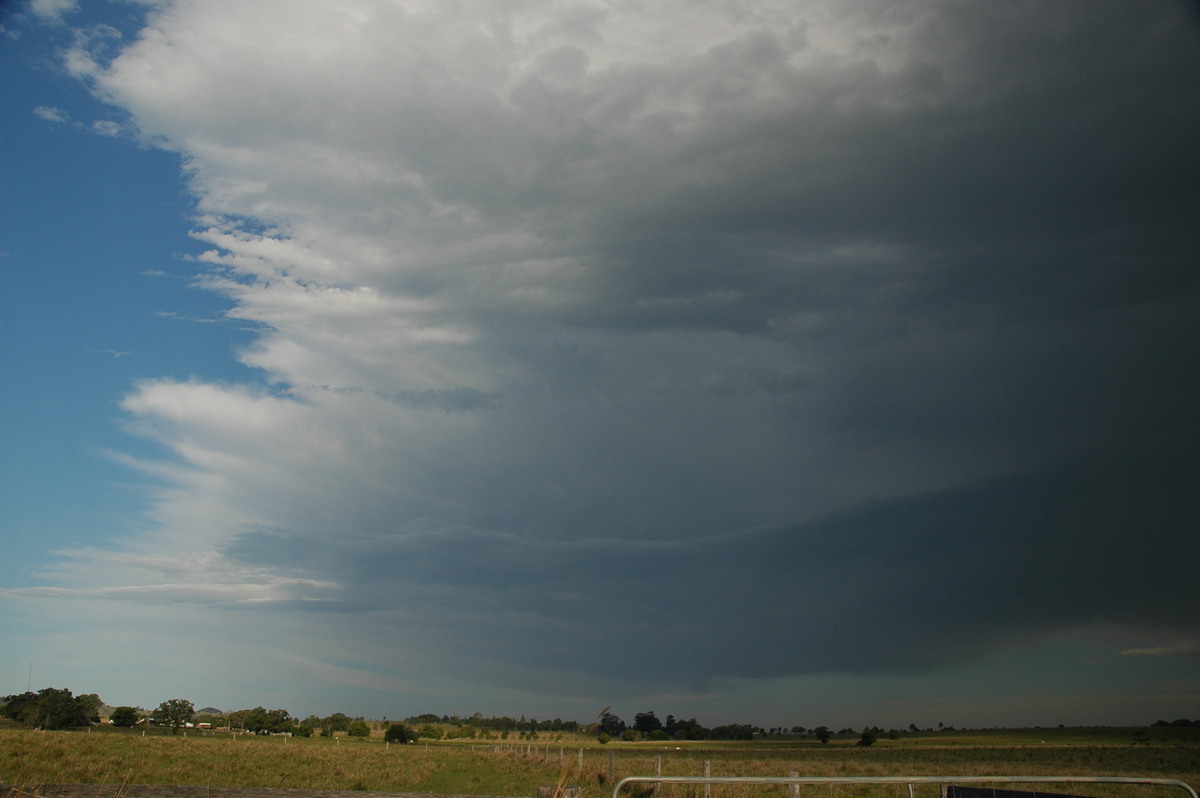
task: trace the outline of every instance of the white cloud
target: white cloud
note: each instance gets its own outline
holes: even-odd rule
[[[46,21],[61,22],[63,17],[78,10],[78,0],[30,0],[29,8],[32,13]]]
[[[47,106],[38,106],[33,109],[34,114],[40,118],[53,123],[65,123],[69,121],[69,116],[66,111],[58,108]]]
[[[92,127],[93,131],[100,135],[111,137],[121,136],[124,131],[123,128],[119,123],[109,120],[98,120],[93,123]]]

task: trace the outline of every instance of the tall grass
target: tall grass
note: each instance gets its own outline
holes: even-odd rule
[[[751,742],[735,744],[636,745],[583,748],[566,745],[417,744],[388,746],[376,740],[365,741],[206,736],[177,737],[0,730],[0,780],[13,784],[67,783],[192,785],[212,787],[253,787],[534,796],[538,785],[581,785],[585,798],[603,798],[611,793],[614,779],[636,775],[702,776],[706,761],[713,776],[947,776],[1064,775],[1174,777],[1193,785],[1200,783],[1200,743],[1183,741],[1175,744],[1045,745],[880,745],[876,747]],[[869,789],[804,787],[797,798],[909,798],[907,788],[888,786]],[[660,798],[746,798],[750,788],[664,785],[654,793]],[[1122,798],[1182,798],[1178,791],[1161,795],[1142,789],[1088,787],[1084,794]],[[755,787],[753,795],[788,798],[787,787]],[[929,788],[915,798],[936,798],[936,788]],[[651,788],[639,788],[630,797],[649,796]]]

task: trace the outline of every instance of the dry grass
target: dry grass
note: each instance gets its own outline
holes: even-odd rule
[[[0,780],[10,784],[75,783],[112,784],[114,798],[121,798],[122,784],[148,784],[445,793],[533,797],[538,785],[583,786],[583,798],[603,798],[611,793],[614,780],[628,775],[654,775],[657,757],[664,776],[700,776],[709,762],[712,776],[945,776],[1066,775],[1176,778],[1194,785],[1200,782],[1200,741],[1150,745],[1012,745],[1008,744],[882,745],[867,749],[844,745],[755,743],[666,746],[650,744],[585,748],[580,768],[578,747],[562,745],[385,745],[379,741],[332,741],[244,737],[176,737],[0,730]],[[636,787],[627,798],[715,798],[789,798],[787,787],[712,786],[664,785],[660,788]],[[910,798],[906,787],[887,785],[869,788],[803,787],[797,798]],[[1085,794],[1115,798],[1182,798],[1179,791],[1157,793],[1149,788],[1098,788],[1089,784]],[[937,798],[936,787],[921,787],[915,798]]]

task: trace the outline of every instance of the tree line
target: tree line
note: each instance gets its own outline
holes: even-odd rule
[[[340,712],[327,716],[293,717],[288,710],[259,707],[224,712],[210,707],[197,711],[191,701],[178,698],[164,701],[151,711],[129,706],[107,707],[97,694],[72,695],[71,690],[50,688],[2,698],[1,715],[22,724],[45,729],[63,729],[98,724],[101,710],[107,710],[111,725],[128,728],[141,724],[168,728],[174,733],[191,726],[222,728],[260,734],[289,734],[304,737],[342,733],[352,737],[369,737],[372,728],[363,717],[352,717]],[[627,739],[749,739],[759,728],[737,724],[706,729],[693,718],[685,720],[668,715],[665,724],[652,712],[637,713],[633,726],[628,726],[617,716],[606,711],[596,723],[587,726],[572,720],[502,716],[418,714],[389,725],[384,717],[385,733],[398,740],[478,737],[508,739],[514,732],[524,739],[537,739],[540,734],[591,733],[605,742],[618,736]]]
[[[389,726],[384,716],[386,739],[406,742],[418,739],[494,738],[507,739],[515,732],[523,739],[538,739],[541,733],[588,733],[596,735],[603,744],[615,738],[627,741],[698,740],[750,740],[756,735],[810,735],[825,744],[836,733],[824,726],[809,729],[799,726],[767,730],[747,724],[730,724],[707,728],[693,719],[678,719],[668,714],[664,722],[652,711],[635,713],[632,726],[607,710],[594,723],[587,727],[576,721],[503,716],[486,717],[477,712],[469,716],[425,714],[411,716]],[[307,738],[317,734],[328,737],[340,732],[352,737],[370,737],[371,727],[364,718],[337,712],[325,717],[295,718],[286,709],[267,709],[261,706],[225,712],[210,707],[197,711],[187,699],[169,699],[152,711],[126,706],[111,708],[108,721],[114,726],[127,728],[142,724],[169,728],[173,733],[192,725],[235,730],[257,734],[288,734]],[[99,711],[107,707],[97,694],[72,695],[71,690],[50,688],[5,697],[1,715],[22,724],[45,729],[65,729],[99,723]],[[884,735],[894,738],[899,734],[874,727],[863,730],[859,745],[870,745]],[[836,734],[843,736],[858,733],[845,728]]]
[[[729,724],[707,728],[692,718],[684,719],[669,715],[661,721],[654,711],[637,712],[631,725],[606,709],[590,726],[569,720],[502,716],[418,714],[390,724],[383,718],[386,740],[402,742],[461,738],[508,739],[515,733],[522,739],[538,739],[543,734],[592,734],[604,743],[617,738],[625,741],[708,740],[743,740],[761,736],[808,736],[827,744],[834,735],[843,738],[859,735],[858,745],[868,746],[883,738],[897,739],[903,732],[871,726],[858,731],[847,728],[835,731],[823,725],[808,729],[802,726],[765,728],[744,724]],[[109,707],[94,693],[75,695],[68,689],[47,688],[0,698],[0,716],[30,727],[52,730],[82,727],[99,723],[102,711],[107,711],[110,724],[127,728],[142,724],[168,728],[174,733],[189,726],[223,728],[257,734],[287,734],[305,737],[317,735],[328,737],[340,732],[350,737],[369,737],[373,726],[362,717],[351,717],[339,711],[323,718],[312,714],[303,719],[292,716],[288,710],[257,707],[226,712],[208,706],[197,711],[191,701],[177,698],[164,701],[154,711],[130,706]],[[1200,720],[1181,719],[1172,721],[1156,720],[1153,727],[1200,726]],[[916,733],[923,731],[912,723],[906,731]],[[954,728],[938,723],[938,731],[950,731]]]

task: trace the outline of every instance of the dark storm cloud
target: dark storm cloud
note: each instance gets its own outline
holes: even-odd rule
[[[642,323],[670,323],[672,308],[645,301],[650,298],[693,297],[721,290],[751,295],[760,301],[740,303],[743,314],[757,324],[779,313],[784,298],[795,300],[811,270],[804,255],[824,255],[822,247],[888,244],[906,254],[909,268],[952,270],[962,299],[975,287],[991,304],[1034,294],[1069,305],[1086,282],[1111,280],[1136,264],[1106,262],[1115,247],[1133,255],[1154,242],[1144,235],[1157,226],[1196,245],[1188,220],[1195,214],[1196,163],[1189,146],[1196,123],[1196,104],[1180,93],[1200,66],[1196,29],[1163,21],[1161,8],[1088,9],[1072,4],[985,10],[945,7],[910,34],[912,48],[930,47],[928,61],[918,51],[907,68],[887,73],[866,57],[816,75],[787,65],[788,52],[764,35],[708,54],[681,72],[674,90],[704,97],[702,119],[678,136],[661,139],[643,130],[646,163],[624,164],[629,180],[614,176],[607,188],[627,193],[602,209],[612,223],[595,227],[601,249],[614,253],[612,282],[599,285],[643,301]],[[770,80],[782,88],[766,103],[747,90]],[[722,318],[701,305],[694,316],[718,325]],[[622,301],[589,303],[595,309],[624,310]],[[710,96],[726,83],[729,96]]]
[[[246,535],[229,552],[235,556],[287,567],[325,562],[323,572],[357,588],[344,604],[314,610],[359,612],[419,607],[410,622],[424,635],[456,629],[454,670],[484,681],[497,662],[531,668],[525,673],[540,682],[547,660],[580,679],[616,678],[659,689],[678,677],[699,688],[714,676],[758,677],[829,671],[892,672],[948,666],[980,657],[998,645],[1024,641],[1057,629],[1104,624],[1170,628],[1200,635],[1195,613],[1200,597],[1192,571],[1200,546],[1192,532],[1200,501],[1192,488],[1200,474],[1189,451],[1165,444],[1150,461],[1141,453],[1092,458],[1043,472],[869,504],[805,524],[680,542],[609,539],[546,542],[472,529],[417,531],[360,541],[334,541],[300,556],[294,541],[280,547],[277,535]]]

